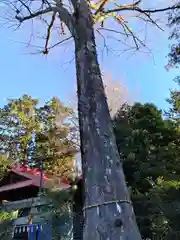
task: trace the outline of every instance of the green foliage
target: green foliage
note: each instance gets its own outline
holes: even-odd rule
[[[65,107],[57,98],[53,98],[53,99],[44,105],[43,107],[39,108],[37,114],[38,118],[42,123],[42,129],[40,133],[36,134],[36,149],[34,157],[35,158],[43,157],[44,166],[47,172],[62,176],[63,175],[69,176],[73,171],[74,159],[74,155],[76,152],[74,145],[68,137],[72,129],[68,119],[72,114],[72,109]]]
[[[25,94],[21,97],[23,98],[9,100],[7,105],[1,109],[0,119],[1,133],[2,144],[3,148],[2,151],[9,154],[9,158],[14,162],[18,161],[19,162],[27,162],[29,157],[29,145],[31,144],[32,138],[33,133],[40,131],[40,124],[36,121],[35,112],[36,105],[38,104],[38,100],[34,99],[29,96]]]
[[[26,163],[31,167],[35,166],[39,168],[40,162],[39,162],[42,158],[44,170],[48,174],[72,177],[74,170],[74,155],[76,151],[74,145],[69,137],[72,129],[69,119],[72,115],[72,109],[65,107],[58,98],[53,98],[42,106],[38,106],[39,101],[27,95],[23,95],[22,98],[9,100],[7,105],[0,109],[0,172],[0,177],[3,177],[13,163],[18,162]],[[71,204],[66,199],[70,200],[72,194],[67,191],[57,192],[56,183],[52,181],[48,187],[50,187],[49,191],[45,193],[47,197],[52,199],[52,205],[45,206],[45,208],[41,209],[42,213],[52,218],[53,228],[55,239],[64,239],[73,232],[68,232],[72,226],[72,212],[68,210]],[[0,213],[0,221],[11,220],[14,216],[14,212],[10,213],[2,212],[4,213]]]
[[[2,178],[4,176],[11,166],[11,161],[10,160],[6,155],[0,154],[0,178]]]
[[[169,55],[169,61],[168,68],[170,68],[174,67],[179,68],[180,62],[180,27],[179,29],[180,23],[180,11],[179,9],[175,9],[169,13],[169,26],[172,30],[170,37],[170,40],[174,41],[171,47]],[[170,97],[168,100],[169,104],[170,102],[171,107],[168,112],[168,116],[172,119],[180,126],[180,80],[180,76],[177,76],[174,80],[177,84],[178,88],[170,91]]]
[[[7,220],[11,220],[15,218],[17,218],[18,212],[19,211],[14,211],[10,212],[1,212],[0,215],[0,222]]]
[[[114,129],[119,151],[122,161],[127,183],[129,187],[134,207],[141,233],[144,238],[167,239],[172,239],[176,236],[177,240],[180,236],[179,229],[179,224],[177,220],[180,216],[179,209],[180,180],[179,176],[180,172],[180,133],[177,129],[175,122],[170,120],[164,120],[162,117],[162,112],[157,109],[153,104],[143,104],[137,103],[132,106],[125,105],[121,107],[114,120]]]
[[[180,32],[179,28],[180,22],[180,11],[179,9],[175,9],[172,11],[170,11],[169,16],[169,26],[172,30],[170,37],[170,41],[171,39],[173,41],[173,45],[172,43],[170,51],[169,56],[169,67],[179,67],[180,61],[180,42],[179,44],[180,36]]]
[[[53,232],[54,240],[59,240],[59,239],[63,240],[68,239],[72,239],[72,235],[73,231],[72,232],[73,221],[72,208],[71,204],[67,203],[65,203],[57,210],[56,210],[52,217]]]
[[[1,213],[0,214],[0,222],[5,220],[9,220],[12,219],[13,215],[12,213],[7,212],[3,212]]]
[[[76,151],[72,142],[68,137],[71,130],[71,126],[68,121],[68,119],[72,113],[72,109],[67,108],[60,102],[58,98],[53,98],[42,106],[38,107],[39,101],[25,94],[22,98],[9,100],[7,105],[0,110],[0,147],[1,145],[0,153],[8,155],[8,158],[11,159],[12,163],[19,162],[27,163],[30,167],[35,165],[39,168],[39,159],[42,159],[44,163],[44,170],[50,173],[62,175],[67,175],[72,174],[74,165],[73,167],[74,154]]]
[[[175,82],[177,83],[177,89],[173,90],[170,91],[170,96],[167,100],[171,107],[170,108],[168,112],[166,113],[168,117],[175,121],[178,127],[180,127],[180,77],[176,77],[178,78],[175,78]]]
[[[46,198],[49,200],[51,204],[46,204],[48,205],[41,206],[38,208],[38,212],[44,215],[44,217],[51,225],[52,223],[53,233],[53,240],[59,240],[72,239],[72,228],[73,220],[72,203],[73,190],[69,189],[70,190],[61,190],[63,191],[55,190],[47,190],[45,194]]]

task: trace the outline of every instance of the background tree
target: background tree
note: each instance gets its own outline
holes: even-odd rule
[[[75,166],[74,162],[75,154],[77,151],[76,146],[74,146],[74,143],[68,135],[74,130],[69,120],[69,119],[73,113],[72,109],[66,107],[61,103],[59,99],[54,97],[51,101],[47,102],[44,106],[37,109],[37,119],[42,123],[41,133],[37,133],[35,138],[36,142],[35,158],[43,157],[44,166],[46,171],[60,176],[69,176],[73,174],[75,170]]]
[[[174,80],[177,84],[177,88],[175,89],[171,89],[170,92],[170,96],[167,100],[167,101],[170,105],[170,107],[168,111],[167,110],[166,114],[170,119],[174,120],[178,127],[180,127],[180,77],[176,77]]]
[[[123,162],[123,168],[133,203],[139,227],[143,238],[158,239],[176,239],[180,237],[179,226],[177,220],[180,216],[178,211],[179,207],[179,185],[180,181],[179,177],[180,167],[179,161],[180,157],[179,131],[177,131],[176,124],[170,120],[164,120],[162,116],[162,111],[158,110],[156,106],[152,104],[144,104],[136,103],[132,106],[126,105],[122,106],[114,119],[114,128],[117,144],[121,158]]]
[[[127,20],[122,13],[131,11],[137,16],[144,21],[149,22],[157,26],[157,23],[152,18],[151,14],[176,8],[177,6],[166,7],[159,9],[144,9],[142,5],[143,1],[138,0],[130,4],[124,4],[116,2],[102,1],[94,2],[83,0],[77,1],[71,0],[69,4],[62,1],[40,1],[35,2],[30,0],[27,2],[22,0],[13,2],[6,0],[5,2],[10,8],[14,10],[15,17],[21,25],[25,21],[34,19],[38,17],[47,24],[47,35],[45,45],[44,54],[48,54],[49,49],[54,46],[48,46],[52,28],[55,22],[60,22],[59,27],[60,25],[62,36],[65,32],[66,27],[74,40],[75,48],[75,56],[77,76],[78,102],[78,106],[80,133],[82,162],[83,175],[85,183],[85,206],[100,204],[100,213],[97,215],[97,208],[86,209],[85,218],[84,238],[87,240],[92,238],[99,239],[97,238],[105,239],[109,238],[118,239],[120,235],[124,238],[134,239],[141,239],[139,232],[136,226],[134,215],[131,204],[129,204],[129,197],[118,153],[105,94],[100,69],[98,63],[97,56],[94,32],[94,24],[100,24],[103,29],[106,24],[108,19],[111,18],[122,28],[123,34],[127,38],[131,37],[137,49],[144,44],[135,34],[128,25]],[[118,201],[123,200],[119,208],[114,204],[104,205],[103,202],[111,202],[116,200]],[[45,15],[51,16],[48,25]],[[122,222],[119,227],[115,227],[115,222]],[[117,172],[117,165],[119,165],[119,169]],[[117,220],[118,215],[121,219]],[[59,42],[55,45],[61,44]]]
[[[10,168],[12,163],[11,162],[9,158],[4,154],[0,154],[0,179],[2,179],[6,173]]]
[[[179,26],[180,24],[180,11],[179,9],[175,9],[169,13],[169,17],[168,22],[170,29],[172,30],[171,33],[170,37],[169,37],[172,42],[169,55],[169,61],[168,68],[171,67],[179,67],[180,61],[180,42],[179,44],[180,36]]]
[[[169,17],[168,21],[170,29],[171,29],[171,33],[170,37],[169,37],[171,41],[171,45],[170,52],[168,56],[169,64],[168,62],[167,68],[169,69],[174,67],[179,68],[180,60],[180,33],[179,29],[180,23],[180,11],[179,9],[175,9],[169,13]],[[178,76],[173,80],[177,83],[177,87],[175,90],[171,90],[170,93],[170,98],[167,100],[170,105],[170,108],[167,114],[171,119],[175,120],[178,125],[179,125],[180,113],[180,76]]]
[[[34,132],[40,131],[40,123],[36,121],[35,114],[35,109],[37,104],[39,100],[33,99],[29,96],[25,94],[22,98],[9,100],[8,103],[1,111],[0,119],[1,123],[1,140],[2,138],[1,150],[6,152],[9,156],[10,159],[14,162],[18,161],[19,162],[24,162],[28,163],[28,160],[30,156],[30,147],[32,140]]]
[[[64,177],[66,178],[74,178],[75,169],[74,162],[76,149],[73,143],[69,137],[72,127],[69,118],[73,112],[61,103],[59,99],[55,97],[41,106],[38,105],[39,101],[27,95],[23,95],[21,98],[9,100],[7,105],[2,108],[0,112],[0,128],[1,126],[0,135],[1,144],[0,155],[0,178],[3,178],[13,164],[18,163],[24,164],[29,167],[36,167],[40,168],[40,163],[43,162],[43,171],[45,171],[47,175],[55,176],[56,186],[58,181],[62,181]],[[43,212],[50,212],[53,224],[53,233],[58,239],[71,238],[72,233],[71,229],[72,225],[72,211],[70,214],[70,201],[72,201],[72,193],[62,192],[57,195],[55,191],[54,182],[53,180],[47,183],[49,191],[46,191],[46,196],[52,199],[54,204],[52,208],[48,206],[40,210]],[[16,213],[17,218],[18,211],[13,212],[0,212],[0,224],[4,224],[4,220],[10,220],[14,218]],[[7,239],[7,236],[2,233],[2,239]],[[58,219],[58,227],[56,223]],[[7,231],[7,229],[3,229],[3,231]],[[68,203],[66,202],[68,198]],[[8,229],[11,227],[11,224]]]
[[[44,165],[44,171],[55,174],[61,175],[72,175],[74,171],[74,158],[75,148],[69,139],[68,136],[71,129],[70,123],[68,123],[68,118],[71,114],[72,110],[66,107],[60,102],[58,98],[54,98],[41,107],[38,107],[38,101],[27,95],[23,95],[23,97],[18,99],[9,100],[8,104],[3,108],[1,110],[0,123],[1,129],[0,133],[1,145],[1,153],[8,156],[11,163],[22,163],[31,167],[36,165],[39,169],[39,159],[42,158]]]

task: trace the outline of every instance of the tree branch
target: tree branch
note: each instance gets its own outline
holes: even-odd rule
[[[124,21],[125,17],[122,16],[118,14],[119,12],[126,11],[132,11],[139,15],[140,16],[136,16],[144,21],[145,21],[155,25],[157,27],[163,31],[163,30],[151,16],[151,14],[158,12],[162,12],[180,8],[180,4],[176,5],[178,4],[169,7],[158,9],[142,9],[138,6],[141,2],[140,0],[135,2],[134,4],[127,5],[117,5],[115,2],[116,7],[113,9],[105,10],[104,7],[106,3],[106,0],[103,0],[103,1],[99,7],[96,11],[95,14],[99,13],[99,15],[102,14],[105,16],[107,15],[110,16],[114,17],[114,18],[122,27],[126,36],[129,37],[131,36],[133,41],[135,45],[137,50],[138,50],[140,45],[141,45],[144,47],[146,47],[145,43],[139,39],[136,35],[129,27],[127,22]]]
[[[134,32],[129,28],[128,23],[127,23],[118,17],[115,17],[115,18],[119,24],[123,27],[124,31],[124,33],[125,33],[127,37],[131,36],[133,40],[137,50],[139,50],[139,45],[138,43],[140,43],[140,45],[144,46],[145,48],[145,44],[134,34],[136,33],[132,33]]]
[[[105,5],[108,1],[109,0],[103,0],[100,5],[98,9],[96,10],[95,15],[97,15],[100,11],[101,13]],[[125,6],[129,8],[134,8],[140,4],[142,0],[138,0],[132,4],[128,5]]]
[[[47,34],[45,46],[44,54],[48,54],[48,45],[50,38],[51,34],[51,30],[53,26],[55,20],[56,14],[56,12],[54,12],[52,16],[52,18],[47,30]]]
[[[71,14],[68,11],[63,5],[60,1],[56,0],[55,2],[55,6],[49,6],[48,8],[32,13],[26,4],[24,4],[22,0],[18,0],[28,11],[29,13],[30,14],[24,17],[19,16],[20,12],[18,12],[15,18],[21,23],[28,20],[38,17],[50,12],[57,12],[59,13],[59,17],[66,25],[71,33],[72,35],[73,31],[73,18]]]
[[[59,13],[59,17],[65,24],[68,28],[72,35],[74,36],[74,26],[73,17],[63,5],[61,1],[55,0],[56,4],[57,12]]]
[[[104,6],[108,1],[109,0],[103,0],[99,7],[96,11],[94,15],[96,15],[103,10]]]
[[[50,12],[54,11],[54,8],[53,7],[49,7],[43,10],[38,11],[34,13],[29,14],[28,16],[22,17],[21,17],[17,15],[16,16],[15,18],[22,23],[23,22],[37,17]]]
[[[120,6],[117,8],[104,11],[102,12],[106,14],[113,13],[123,11],[136,11],[142,13],[150,13],[163,12],[176,9],[180,8],[180,4],[176,5],[174,5],[170,7],[163,8],[157,9],[142,9],[138,7],[133,5],[121,6]]]
[[[31,15],[31,11],[29,7],[21,0],[18,1],[26,8],[30,15]]]
[[[163,31],[165,30],[161,28],[156,22],[156,21],[151,18],[150,14],[149,14],[145,12],[144,15],[149,19],[144,19],[143,17],[139,16],[137,17],[143,20],[152,24],[153,24],[162,31]]]
[[[47,47],[47,52],[49,52],[49,50],[50,50],[65,42],[71,39],[73,37],[71,36],[68,37],[56,43],[51,46]],[[44,52],[43,51],[43,53],[44,53]]]

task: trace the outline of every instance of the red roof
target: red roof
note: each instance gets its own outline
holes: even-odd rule
[[[28,178],[32,178],[36,177],[40,178],[41,173],[39,169],[35,168],[29,168],[29,167],[25,165],[18,164],[14,166],[11,171],[19,175],[21,175]],[[44,173],[43,174],[43,180],[44,180],[48,179]]]
[[[29,186],[33,186],[40,187],[40,176],[41,174],[39,170],[40,169],[34,168],[33,169],[23,165],[17,164],[11,170],[11,172],[24,177],[28,179],[23,181],[22,181],[12,184],[10,184],[0,187],[0,192],[21,188]],[[57,186],[61,189],[68,189],[70,186],[66,179],[60,179],[63,181]],[[53,178],[48,178],[44,173],[43,175],[43,185],[46,184],[47,181],[52,179]]]
[[[22,188],[27,186],[34,185],[33,180],[28,180],[24,181],[17,183],[7,185],[0,187],[0,192],[2,192],[15,189]]]

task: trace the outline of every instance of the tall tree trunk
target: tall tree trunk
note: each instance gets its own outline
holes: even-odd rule
[[[78,188],[77,189],[75,192],[73,200],[73,234],[73,240],[83,240],[83,221],[84,223],[83,214],[83,210],[82,212],[84,201],[83,188],[83,184],[82,179],[80,180],[78,180],[77,185]]]
[[[105,94],[98,62],[93,29],[93,25],[88,6],[86,0],[80,0],[75,13],[76,18],[75,29],[75,50],[78,93],[78,106],[81,144],[82,164],[85,193],[85,206],[89,206],[100,203],[99,207],[92,207],[84,210],[84,227],[83,240],[114,240],[118,239],[125,240],[140,240],[141,238],[136,222],[132,205],[126,202],[118,203],[110,203],[106,205],[101,205],[104,202],[117,200],[129,200],[129,196],[119,155],[117,148]]]

